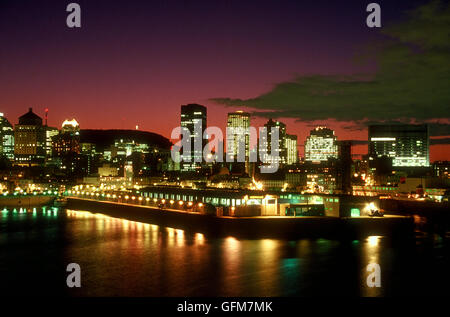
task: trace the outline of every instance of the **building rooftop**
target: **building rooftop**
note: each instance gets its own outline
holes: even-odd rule
[[[28,112],[25,114],[19,117],[19,125],[42,125],[42,118],[37,115],[33,112],[31,107],[30,107]]]

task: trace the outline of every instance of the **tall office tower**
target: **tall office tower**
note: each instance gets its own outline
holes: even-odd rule
[[[59,134],[59,130],[57,128],[48,126],[48,108],[46,108],[45,111],[44,123],[45,137],[45,150],[47,158],[49,158],[52,156],[53,146],[53,138]]]
[[[427,125],[414,125],[401,124],[397,125],[373,125],[369,126],[369,158],[380,157],[388,157],[392,158],[392,166],[403,167],[424,167],[429,166],[429,134]]]
[[[59,134],[59,130],[57,128],[45,126],[44,128],[45,130],[46,137],[46,141],[45,148],[47,157],[52,156],[53,144],[53,138],[57,136]]]
[[[58,156],[58,157],[70,154],[78,154],[81,152],[80,145],[80,130],[78,122],[74,119],[70,120],[65,120],[62,125],[61,130],[59,134],[53,138],[53,148],[54,156]]]
[[[289,165],[296,164],[298,161],[297,139],[297,136],[295,135],[286,134],[286,143],[285,141],[287,154],[286,164]]]
[[[46,153],[45,149],[46,139],[45,129],[42,123],[42,118],[33,113],[32,108],[29,108],[29,112],[19,117],[19,123],[14,128],[14,135],[15,143],[14,147],[15,161],[15,165],[38,165],[44,162]]]
[[[96,167],[95,163],[100,155],[100,154],[97,153],[96,149],[96,145],[93,143],[80,143],[81,155],[83,162],[84,166],[83,167],[83,171],[85,175],[88,175],[93,173],[96,172],[97,167]]]
[[[203,161],[203,147],[207,144],[207,140],[203,138],[203,134],[207,126],[207,108],[198,104],[181,105],[181,127],[189,129],[191,140],[191,149],[190,153],[185,152],[181,153],[181,171],[195,171],[201,168],[201,164]],[[195,139],[201,143],[201,148],[195,148]]]
[[[10,160],[14,160],[14,135],[13,128],[10,122],[4,117],[3,113],[0,113],[0,155]]]
[[[229,133],[231,133],[229,143],[227,139],[226,148],[227,146],[227,155],[234,160],[237,160],[239,147],[239,143],[244,144],[245,154],[245,162],[248,163],[249,162],[250,148],[250,114],[246,112],[240,111],[228,113],[227,124],[227,128],[231,128]]]
[[[267,138],[260,136],[260,145],[267,149],[267,154],[266,152],[267,157],[264,161],[270,164],[272,162],[277,162],[280,164],[286,164],[287,160],[286,134],[286,125],[283,123],[278,121],[274,121],[270,119],[264,126],[267,130]],[[272,154],[272,127],[278,130],[277,150],[274,149],[274,151]]]
[[[336,174],[336,188],[344,193],[350,193],[352,189],[351,184],[352,167],[353,163],[351,152],[352,145],[351,141],[338,141],[338,160]]]
[[[310,136],[308,136],[305,145],[305,160],[315,162],[326,161],[330,158],[338,158],[338,150],[337,139],[335,135],[334,131],[328,128],[319,126],[314,129],[310,131]]]

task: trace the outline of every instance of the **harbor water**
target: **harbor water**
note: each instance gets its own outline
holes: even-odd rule
[[[251,296],[393,296],[417,295],[440,296],[450,281],[450,238],[417,234],[415,239],[396,241],[384,236],[372,236],[358,240],[303,239],[299,240],[257,239],[248,240],[231,237],[210,237],[203,234],[110,217],[99,213],[50,207],[38,207],[25,209],[3,209],[0,213],[0,293],[23,296]],[[78,263],[81,269],[81,288],[70,288],[66,286],[67,266],[71,263]],[[372,263],[380,265],[381,287],[369,287],[367,266]]]

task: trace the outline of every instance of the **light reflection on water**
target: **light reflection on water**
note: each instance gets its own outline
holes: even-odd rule
[[[383,238],[382,236],[369,236],[365,241],[366,243],[363,249],[364,258],[364,262],[368,264],[362,267],[360,277],[363,284],[367,284],[367,277],[370,273],[367,269],[367,265],[372,263],[376,264],[380,264],[380,245]],[[376,287],[365,287],[362,288],[363,292],[362,296],[381,296],[382,294],[381,289]]]
[[[415,283],[404,283],[403,279],[410,276],[404,265],[418,255],[416,245],[392,245],[383,237],[373,236],[366,239],[350,241],[335,241],[323,239],[306,239],[291,241],[271,239],[245,240],[232,237],[220,238],[208,237],[203,234],[111,217],[97,213],[49,208],[3,209],[0,213],[0,223],[3,234],[0,235],[0,246],[8,251],[2,253],[0,271],[3,277],[8,271],[8,291],[16,289],[33,291],[28,284],[26,289],[21,283],[30,283],[22,274],[25,268],[34,268],[36,281],[33,285],[48,288],[48,293],[75,295],[100,296],[118,295],[129,296],[344,296],[379,296],[395,294],[404,295]],[[65,289],[65,265],[74,262],[80,264],[82,272],[82,289]],[[382,288],[369,288],[366,284],[367,273],[366,266],[370,263],[379,263],[382,269]],[[39,273],[45,271],[47,275],[40,280]]]

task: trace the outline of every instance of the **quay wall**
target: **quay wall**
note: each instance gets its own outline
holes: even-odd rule
[[[53,203],[55,196],[49,195],[18,195],[16,196],[0,196],[0,208],[6,208],[10,207],[19,208],[27,208],[37,206],[42,206],[47,205]]]
[[[191,212],[178,211],[146,206],[100,201],[81,198],[69,197],[67,208],[71,209],[96,212],[110,216],[185,230],[189,232],[199,232],[209,236],[231,236],[247,238],[284,238],[288,239],[307,238],[353,238],[366,237],[372,235],[384,235],[404,237],[411,237],[414,228],[412,218],[408,217],[382,218],[369,218],[363,217],[357,218],[321,217],[219,217]]]
[[[407,216],[412,216],[416,219],[417,229],[423,232],[435,233],[444,237],[447,235],[450,230],[450,202],[417,201],[412,200],[392,199],[380,199],[380,207],[392,214]]]
[[[413,200],[393,199],[380,199],[380,208],[389,211],[390,213],[405,214],[411,214],[428,215],[436,213],[437,214],[450,214],[450,202],[444,202],[422,201]]]

